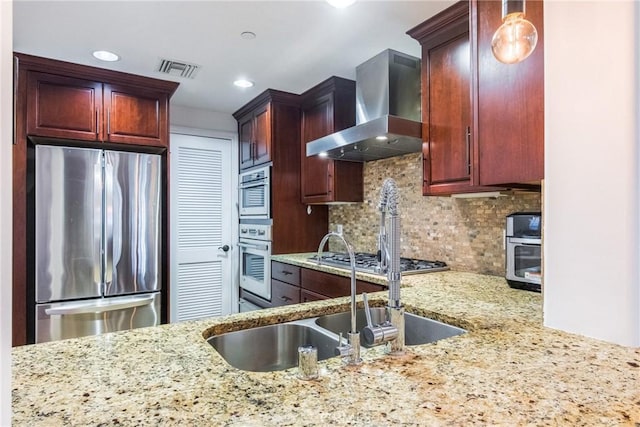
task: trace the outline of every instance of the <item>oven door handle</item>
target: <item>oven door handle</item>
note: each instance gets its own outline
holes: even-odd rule
[[[265,244],[264,245],[249,243],[244,242],[240,242],[239,241],[238,246],[244,248],[256,249],[266,251],[270,250],[269,249],[269,245]]]
[[[534,246],[540,246],[541,244],[541,239],[521,238],[507,237],[507,243]]]
[[[245,189],[259,187],[268,185],[266,181],[254,181],[256,182],[244,183],[240,184],[239,188],[242,190]]]

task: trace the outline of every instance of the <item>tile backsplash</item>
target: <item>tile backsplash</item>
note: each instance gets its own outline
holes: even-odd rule
[[[345,236],[358,252],[375,252],[379,222],[377,206],[381,185],[385,178],[390,177],[396,181],[400,195],[398,208],[401,220],[401,256],[444,261],[454,270],[503,276],[505,262],[503,244],[503,233],[506,215],[520,211],[541,211],[541,194],[533,192],[516,193],[494,198],[455,199],[450,197],[422,197],[422,156],[418,153],[371,162],[364,163],[364,203],[329,206],[329,225],[331,230],[335,230],[337,224],[343,224]],[[341,245],[331,244],[331,250],[342,251]]]

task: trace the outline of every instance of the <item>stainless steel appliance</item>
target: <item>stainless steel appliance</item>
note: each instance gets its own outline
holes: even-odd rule
[[[322,154],[333,159],[364,162],[422,151],[420,59],[391,49],[388,49],[356,67],[356,126],[348,128],[307,143],[306,148],[306,156]]]
[[[506,223],[506,278],[509,285],[514,288],[522,289],[539,292],[541,291],[542,275],[541,236],[541,214],[537,212],[530,213],[520,212],[507,216]]]
[[[35,310],[35,343],[160,324],[161,308],[161,160],[159,155],[95,149],[42,145],[35,145],[35,194],[34,198],[35,232],[34,294]]]
[[[241,173],[239,177],[239,212],[241,221],[248,219],[269,219],[271,214],[270,205],[270,177],[271,165],[248,171]]]
[[[400,257],[400,272],[404,275],[443,271],[450,269],[445,262],[439,261],[432,261],[408,258]],[[374,253],[354,253],[355,256],[356,270],[362,272],[372,274],[385,275],[380,270],[377,256]],[[325,252],[322,256],[322,263],[343,268],[350,268],[350,262],[348,253],[339,253]],[[311,260],[317,260],[317,256],[315,255],[309,258]]]
[[[239,301],[239,312],[242,313],[259,310],[263,308],[251,302],[244,298],[240,298]]]
[[[259,224],[249,224],[241,223],[239,233],[240,263],[240,287],[244,290],[269,302],[271,298],[271,225]]]

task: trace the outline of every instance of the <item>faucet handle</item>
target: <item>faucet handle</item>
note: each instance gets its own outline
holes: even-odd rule
[[[395,339],[398,335],[398,329],[389,322],[388,320],[383,323],[374,326],[372,323],[370,309],[366,293],[363,293],[363,300],[367,322],[367,326],[363,329],[362,334],[365,342],[370,345],[377,345]]]
[[[372,322],[371,317],[370,307],[369,307],[367,294],[364,291],[362,295],[363,296],[363,300],[365,313],[367,323],[367,327],[372,328],[373,326]]]

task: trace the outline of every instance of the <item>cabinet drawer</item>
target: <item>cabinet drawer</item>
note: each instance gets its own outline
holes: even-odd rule
[[[327,299],[327,297],[323,295],[318,294],[314,292],[303,289],[301,289],[300,294],[300,299],[302,303]]]
[[[357,293],[360,294],[364,292],[368,293],[377,292],[383,291],[389,289],[385,286],[373,283],[357,280],[356,285]]]
[[[272,279],[271,283],[272,287],[272,299],[271,297],[272,306],[274,307],[292,304],[296,304],[300,302],[300,288],[280,281],[278,280]]]
[[[301,287],[311,292],[332,298],[350,295],[350,278],[310,269],[301,268]],[[377,292],[386,289],[384,286],[363,281],[357,279],[356,284],[356,290],[358,294],[365,292]]]
[[[300,286],[300,267],[288,264],[275,261],[272,261],[271,272],[271,277],[276,280],[290,284],[296,286]]]

